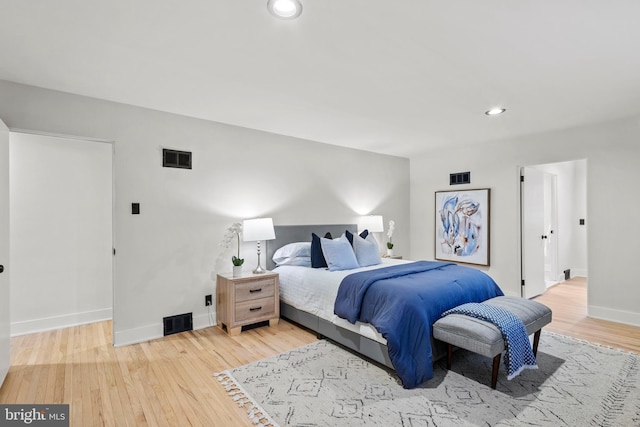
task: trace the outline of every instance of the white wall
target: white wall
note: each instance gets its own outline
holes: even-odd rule
[[[216,260],[224,231],[234,221],[259,216],[272,216],[276,225],[356,222],[359,216],[371,213],[383,215],[386,221],[393,219],[397,225],[394,240],[396,253],[407,254],[409,247],[409,160],[344,148],[94,99],[0,81],[0,116],[8,126],[59,134],[85,136],[115,141],[115,232],[116,249],[113,311],[115,344],[120,345],[162,336],[162,317],[193,311],[196,328],[208,325],[203,296],[214,293]],[[161,150],[165,146],[194,152],[193,171],[161,168]],[[256,263],[255,247],[242,248],[247,265],[252,267]],[[131,202],[141,203],[141,215],[131,215]]]
[[[589,314],[593,316],[631,324],[640,325],[640,288],[637,284],[635,266],[640,258],[640,248],[629,235],[628,228],[633,229],[634,214],[640,210],[640,199],[636,197],[640,180],[640,169],[637,165],[640,154],[640,119],[636,118],[617,122],[529,136],[506,141],[496,141],[477,146],[455,147],[436,151],[411,159],[411,219],[412,225],[411,258],[434,258],[434,191],[448,189],[448,173],[463,170],[471,170],[472,184],[458,187],[473,188],[491,187],[491,266],[485,269],[498,283],[507,294],[520,295],[519,167],[524,166],[580,159],[587,159],[587,220],[586,227],[588,250],[589,282],[588,294]]]
[[[589,224],[587,217],[587,173],[588,165],[586,160],[582,160],[574,163],[574,172],[573,181],[574,185],[572,194],[573,198],[574,214],[569,220],[570,222],[569,229],[571,233],[570,241],[574,242],[570,252],[569,265],[572,271],[571,275],[588,277],[588,234],[587,232]],[[585,219],[584,225],[580,225],[580,219]]]
[[[112,318],[112,146],[108,144],[12,132],[10,144],[10,192],[11,233],[11,322],[12,336]]]

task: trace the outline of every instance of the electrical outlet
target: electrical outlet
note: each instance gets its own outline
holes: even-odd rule
[[[211,306],[212,304],[212,295],[210,294],[205,296],[205,306]]]

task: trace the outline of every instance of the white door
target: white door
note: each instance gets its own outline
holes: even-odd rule
[[[9,181],[9,130],[2,120],[0,120],[0,385],[2,384],[8,372],[10,364],[10,334],[9,291]]]
[[[526,166],[520,174],[524,177],[521,183],[522,259],[522,277],[523,281],[522,296],[526,298],[531,298],[542,293],[546,290],[545,277],[545,243],[548,238],[545,228],[545,211],[544,188],[545,180],[543,172]]]
[[[545,186],[544,195],[545,201],[544,228],[546,237],[545,242],[545,282],[547,288],[558,282],[558,257],[557,220],[557,175],[545,173]]]

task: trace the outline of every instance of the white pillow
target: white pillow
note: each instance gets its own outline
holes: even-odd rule
[[[309,258],[308,262],[310,267],[311,246],[311,242],[294,242],[286,245],[278,249],[273,255],[272,259],[276,265],[300,265],[305,266],[306,262],[305,258]]]
[[[276,266],[290,266],[311,267],[311,257],[289,257],[280,259],[276,262]]]
[[[381,259],[377,242],[370,232],[366,239],[364,239],[358,235],[354,235],[353,242],[353,249],[360,267],[364,267],[381,264]]]
[[[329,269],[331,271],[349,270],[360,267],[352,247],[347,238],[343,234],[340,238],[331,240],[324,238],[320,238],[323,253]]]

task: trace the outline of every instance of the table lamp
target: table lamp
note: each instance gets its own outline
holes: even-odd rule
[[[244,220],[243,225],[243,241],[257,241],[257,250],[258,262],[257,267],[253,271],[254,274],[263,274],[266,270],[261,267],[260,259],[261,251],[261,241],[275,239],[275,233],[272,218],[259,218],[255,219]]]

